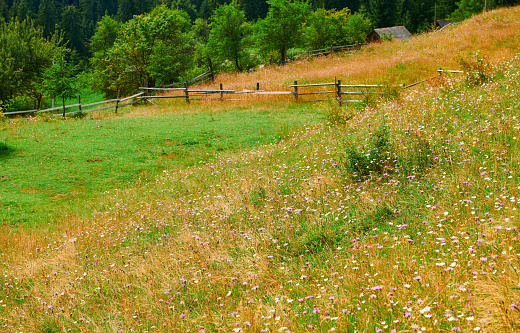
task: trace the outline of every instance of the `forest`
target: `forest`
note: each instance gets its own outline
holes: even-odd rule
[[[399,0],[232,0],[23,0],[0,0],[0,111],[32,108],[39,109],[53,98],[70,98],[82,90],[97,91],[108,97],[131,93],[142,84],[153,85],[182,80],[206,71],[244,71],[269,61],[282,63],[299,52],[311,49],[362,42],[371,28],[403,25],[414,34],[431,29],[436,19],[462,20],[481,11],[499,6],[514,5],[503,0]]]

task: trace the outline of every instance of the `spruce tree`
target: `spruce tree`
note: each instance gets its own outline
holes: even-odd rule
[[[39,26],[42,27],[43,35],[48,38],[54,33],[56,26],[56,19],[57,13],[55,5],[53,0],[42,0],[40,4],[36,21]]]
[[[7,21],[9,17],[9,10],[7,5],[4,0],[0,0],[0,21],[5,20],[3,21]]]
[[[81,58],[85,58],[87,54],[87,50],[85,45],[87,37],[85,35],[85,28],[83,24],[83,18],[81,14],[78,9],[74,6],[64,6],[61,16],[61,19],[58,25],[59,29],[63,32],[63,36],[69,48],[76,51]]]

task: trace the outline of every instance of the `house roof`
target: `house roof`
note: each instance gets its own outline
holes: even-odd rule
[[[444,19],[442,20],[437,20],[436,22],[436,26],[439,26],[437,27],[442,28],[450,24],[451,23],[450,20]]]
[[[373,33],[374,32],[382,38],[386,37],[390,37],[396,39],[407,39],[412,38],[412,36],[410,32],[403,26],[397,26],[395,27],[391,27],[374,29]]]

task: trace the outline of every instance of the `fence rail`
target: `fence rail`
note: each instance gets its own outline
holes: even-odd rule
[[[361,46],[368,45],[364,43],[358,43],[356,42],[355,44],[340,46],[333,46],[326,48],[322,49],[310,50],[306,53],[307,57],[315,57],[323,55],[327,55],[333,53],[337,51],[342,51],[349,50],[347,51],[357,50],[361,48]]]

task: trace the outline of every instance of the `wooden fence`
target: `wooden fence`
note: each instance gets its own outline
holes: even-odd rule
[[[463,71],[447,70],[438,70],[438,75],[407,85],[400,85],[396,86],[372,84],[343,84],[340,79],[330,83],[300,84],[296,81],[288,87],[293,91],[268,91],[260,90],[260,83],[256,82],[256,90],[245,90],[241,91],[225,90],[221,82],[218,89],[189,89],[189,85],[197,81],[204,82],[213,78],[213,72],[208,72],[186,82],[176,83],[161,87],[139,87],[143,92],[121,99],[113,99],[87,104],[82,104],[79,96],[76,104],[42,110],[33,110],[4,113],[4,115],[12,115],[49,112],[63,110],[62,117],[80,112],[90,112],[114,108],[116,113],[119,108],[143,101],[149,101],[155,99],[184,99],[188,105],[192,100],[242,100],[234,98],[224,98],[225,95],[251,94],[260,95],[292,95],[296,102],[318,102],[336,100],[341,107],[344,103],[359,103],[367,100],[372,96],[382,95],[386,89],[407,89],[433,79],[439,78],[445,73],[463,73]],[[66,113],[66,108],[79,107],[78,111]],[[323,98],[311,99],[301,98],[305,96],[324,96]],[[84,110],[84,108],[103,104],[109,104],[97,108]],[[174,92],[170,95],[153,95],[159,92]],[[326,88],[321,91],[308,91],[316,88]],[[180,88],[174,88],[175,85],[185,85]]]
[[[307,56],[308,58],[313,57],[332,54],[332,53],[340,51],[353,51],[358,50],[363,46],[368,44],[362,43],[358,43],[356,42],[355,44],[342,46],[332,46],[327,48],[314,50],[310,50],[303,54]]]
[[[81,104],[81,96],[78,96],[78,102],[80,103],[51,108],[40,110],[35,110],[19,111],[3,113],[5,115],[16,115],[34,113],[32,114],[51,112],[61,110],[64,112],[60,114],[54,114],[54,117],[71,115],[77,113],[85,113],[107,109],[111,108],[115,108],[115,112],[117,113],[118,109],[138,102],[137,98],[145,93],[143,92],[121,99],[113,99],[97,102],[85,104]],[[111,105],[106,105],[92,109],[83,109],[85,108],[104,104],[109,104]],[[66,109],[75,108],[73,107],[78,107],[78,111],[68,112],[67,114]],[[126,102],[133,99],[136,98],[136,101]]]
[[[55,117],[61,116],[63,117],[78,113],[85,113],[114,108],[117,114],[118,109],[130,105],[134,104],[142,100],[141,95],[148,94],[150,90],[161,90],[159,89],[167,90],[167,88],[139,88],[145,91],[122,99],[118,98],[85,104],[81,104],[81,96],[78,95],[78,104],[67,105],[40,110],[32,110],[8,112],[2,114],[8,116],[14,115],[35,114],[63,110],[62,114],[54,114]],[[210,71],[184,82],[178,83],[173,83],[162,87],[172,87],[182,85],[186,87],[190,85],[200,84],[209,80],[214,79],[214,73]],[[78,111],[68,112],[67,114],[66,109],[78,107]],[[86,108],[98,105],[102,105],[105,104],[110,104],[91,109],[84,109]],[[160,98],[158,97],[148,96],[147,98]],[[185,89],[184,87],[179,89]]]
[[[444,73],[463,73],[462,71],[444,70],[438,70],[438,75],[407,85],[396,85],[392,86],[388,85],[372,84],[342,84],[341,80],[336,80],[329,83],[305,84],[300,84],[296,81],[288,87],[293,91],[266,91],[260,90],[260,83],[256,83],[256,90],[245,90],[241,91],[229,90],[224,90],[221,82],[219,89],[195,90],[187,87],[181,88],[161,88],[155,87],[151,88],[143,87],[139,88],[149,92],[137,98],[145,100],[154,99],[184,99],[188,105],[192,100],[207,100],[211,99],[226,100],[238,100],[236,99],[224,98],[224,95],[237,94],[276,95],[292,95],[296,102],[318,102],[336,100],[341,107],[345,103],[361,103],[373,96],[383,95],[387,89],[407,89],[433,79],[439,78]],[[150,92],[158,92],[174,92],[170,95],[153,96]],[[323,98],[311,99],[305,99],[305,96],[323,96]],[[319,91],[311,91],[316,88],[325,88],[325,90]],[[216,94],[221,95],[216,98],[207,97]]]

